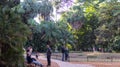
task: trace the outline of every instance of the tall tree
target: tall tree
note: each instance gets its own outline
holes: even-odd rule
[[[22,8],[20,8],[24,10],[23,16],[25,21],[28,22],[26,20],[35,18],[38,14],[40,18],[41,17],[39,20],[42,20],[43,17],[43,20],[50,21],[50,17],[53,10],[51,2],[47,0],[23,0],[25,1],[21,3]]]
[[[97,32],[97,40],[95,40],[99,43],[103,42],[102,43],[102,44],[106,44],[106,48],[111,48],[111,50],[114,49],[116,49],[116,45],[118,46],[119,46],[119,40],[118,42],[119,39],[118,38],[120,33],[119,32],[120,30],[119,29],[120,25],[119,20],[120,22],[119,17],[120,12],[119,5],[120,7],[119,2],[115,1],[114,2],[112,1],[109,2],[106,2],[102,4],[104,6],[101,6],[100,11],[100,15],[99,19],[100,25],[97,30],[98,34]],[[115,45],[115,41],[116,43]],[[118,48],[117,49],[118,51]]]
[[[73,6],[73,7],[69,9],[71,10],[65,13],[64,14],[63,16],[67,18],[67,22],[69,22],[73,28],[74,30],[74,35],[75,35],[77,39],[77,43],[76,44],[77,50],[80,50],[82,46],[83,50],[84,48],[88,48],[89,47],[85,47],[83,48],[84,45],[89,46],[91,49],[92,45],[95,45],[95,38],[96,38],[94,34],[94,32],[98,25],[98,12],[97,10],[99,9],[98,5],[104,1],[94,0],[86,0],[88,1],[81,0],[77,0]]]
[[[30,33],[30,30],[27,25],[23,23],[21,19],[21,15],[17,12],[17,4],[15,2],[19,0],[3,0],[5,1],[1,1],[0,4],[0,59],[1,57],[0,62],[0,66],[5,67],[22,67],[26,66],[24,64],[23,49],[23,46],[27,40],[28,37]],[[5,4],[6,3],[8,4]],[[11,5],[13,6],[10,6]]]

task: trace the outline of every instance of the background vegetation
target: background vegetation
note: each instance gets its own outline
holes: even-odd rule
[[[24,65],[23,60],[24,62],[23,55],[23,47],[25,48],[31,45],[35,51],[44,52],[45,52],[46,47],[44,46],[49,43],[54,51],[57,50],[55,49],[60,50],[60,46],[63,44],[68,46],[70,50],[75,51],[81,51],[79,50],[86,51],[92,51],[113,52],[119,52],[120,50],[120,2],[117,0],[66,0],[59,0],[61,1],[53,0],[25,0],[20,2],[20,0],[1,0],[0,3],[0,59],[0,64],[4,66],[11,67],[15,67],[13,66],[19,67],[23,67]],[[37,22],[35,19],[36,16],[39,20]],[[57,15],[61,16],[60,19]]]

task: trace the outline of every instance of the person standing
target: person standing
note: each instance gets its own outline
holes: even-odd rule
[[[62,56],[62,61],[66,60],[65,59],[65,46],[63,44],[61,48]]]
[[[65,48],[65,61],[68,61],[69,55],[69,51],[67,45]]]
[[[52,51],[49,45],[47,45],[47,52],[46,50],[47,58],[47,64],[48,62],[47,67],[51,66],[51,57]]]

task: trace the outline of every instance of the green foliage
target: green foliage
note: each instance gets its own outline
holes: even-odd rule
[[[65,17],[67,18],[64,18],[64,20],[65,22],[65,19],[67,19],[67,21],[71,24],[74,29],[73,31],[73,35],[75,36],[77,40],[76,39],[76,43],[75,47],[76,45],[76,50],[78,50],[91,47],[93,46],[91,45],[95,45],[95,37],[96,39],[94,32],[98,25],[98,11],[97,13],[99,1],[97,0],[89,0],[85,1],[81,0],[79,0],[75,3],[77,4],[75,5],[71,8],[69,12],[65,13],[64,13],[63,17]]]
[[[83,24],[80,29],[75,32],[74,34],[78,36],[78,41],[77,43],[79,44],[83,44],[81,45],[77,45],[77,44],[75,45],[79,48],[78,50],[82,48],[80,47],[84,47],[84,45],[86,45],[85,48],[89,48],[90,47],[90,49],[92,45],[101,46],[105,48],[108,48],[113,49],[119,51],[119,42],[118,40],[120,39],[118,39],[116,44],[116,37],[119,37],[120,32],[119,34],[120,29],[119,31],[120,26],[119,21],[119,17],[120,11],[119,6],[119,2],[114,1],[114,2],[112,1],[106,2],[103,0],[88,0],[90,1],[85,0],[83,4],[80,8],[84,9],[83,14],[81,14],[79,15],[84,15],[84,20],[85,20]],[[78,11],[80,12],[80,9],[78,8],[75,9],[79,9]],[[75,11],[74,13],[79,14]],[[77,1],[79,2],[83,2],[83,1]],[[73,20],[73,18],[70,19]],[[99,44],[99,45],[95,45],[97,44]],[[117,48],[116,46],[117,44]],[[87,47],[88,45],[89,47]]]
[[[0,5],[11,7],[11,8],[19,4],[20,2],[20,0],[1,0],[0,3]]]
[[[112,44],[113,50],[114,50],[119,52],[120,50],[120,36],[116,36],[115,38],[114,36],[113,46]]]
[[[42,53],[45,49],[45,46],[49,41],[52,46],[53,46],[53,49],[55,49],[54,47],[59,46],[61,45],[59,44],[71,44],[71,45],[75,43],[77,45],[73,45],[77,48],[74,49],[80,50],[82,47],[82,49],[87,48],[91,48],[95,46],[99,47],[100,46],[104,47],[105,48],[109,48],[119,51],[118,45],[119,47],[119,40],[120,22],[119,24],[120,18],[119,20],[120,11],[119,6],[120,8],[119,2],[116,1],[118,0],[109,0],[111,1],[105,0],[77,0],[74,4],[69,10],[62,13],[62,17],[59,21],[59,22],[54,23],[54,22],[49,19],[51,19],[50,17],[52,16],[53,8],[54,6],[57,10],[56,11],[64,5],[62,1],[56,1],[40,0],[38,3],[38,0],[25,0],[25,1],[21,3],[21,9],[18,10],[19,13],[22,13],[22,20],[29,25],[29,26],[32,31],[33,35],[31,36],[32,38],[33,39],[28,41],[26,46],[32,45],[33,46],[35,50],[42,51]],[[36,16],[39,15],[39,20],[44,22],[37,23],[32,19]],[[66,3],[69,1],[70,0],[67,0]]]
[[[53,10],[51,2],[50,2],[47,0],[41,0],[39,3],[39,0],[25,0],[25,1],[21,3],[21,8],[22,6],[21,10],[22,8],[25,12],[24,11],[23,16],[27,19],[25,20],[30,19],[36,17],[38,14],[45,20],[49,21],[50,19],[50,15]]]
[[[52,47],[55,47],[56,45],[61,44],[62,45],[63,44],[67,44],[68,43],[73,45],[74,43],[74,38],[72,34],[68,29],[68,25],[65,23],[60,22],[56,23],[52,22],[48,22],[42,21],[44,22],[40,22],[42,23],[35,26],[34,26],[33,30],[34,29],[33,31],[37,31],[33,33],[33,37],[32,41],[29,42],[32,42],[28,44],[31,44],[34,48],[34,49],[42,52],[45,51],[45,45],[47,45],[48,41]],[[52,48],[54,49],[56,48]]]
[[[66,45],[70,51],[71,50],[73,49],[73,48],[71,44],[66,44]]]
[[[4,5],[5,6],[0,5],[0,59],[1,57],[0,61],[0,65],[2,65],[4,67],[24,67],[24,63],[23,50],[23,46],[27,40],[28,35],[30,34],[30,30],[27,26],[27,25],[22,22],[21,17],[17,12],[16,14],[16,10],[14,6],[14,8],[9,7]]]
[[[45,49],[45,45],[46,45],[48,40],[51,40],[51,36],[49,36],[55,32],[51,33],[51,32],[49,28],[51,28],[51,27],[55,25],[53,24],[52,26],[49,22],[51,19],[50,17],[53,10],[53,8],[51,2],[47,0],[23,0],[25,1],[21,3],[21,8],[19,10],[21,14],[22,12],[22,16],[23,22],[27,24],[32,31],[31,39],[29,40],[28,41],[25,46],[26,47],[30,45],[32,45],[34,49],[35,50],[42,51],[42,53]],[[42,21],[48,21],[48,24],[47,23],[43,24],[44,22],[40,24],[35,21],[34,19],[38,14],[39,16],[39,20]],[[47,31],[46,36],[45,38],[42,38],[46,35],[44,35],[44,31]],[[41,29],[44,28],[46,29]]]
[[[109,2],[104,4],[106,4],[106,5],[101,7],[100,10],[100,15],[99,19],[100,25],[97,30],[97,40],[96,38],[97,43],[104,44],[106,44],[107,47],[112,49],[115,50],[119,51],[120,50],[119,47],[119,41],[118,40],[120,39],[118,39],[120,32],[119,34],[120,29],[119,31],[120,25],[119,20],[118,16],[119,18],[120,11],[119,13],[120,9],[118,8],[119,6],[119,2]]]
[[[69,22],[72,26],[73,28],[78,29],[80,28],[82,23],[85,21],[85,17],[83,12],[83,8],[79,6],[81,5],[79,4],[80,5],[76,5],[72,7],[70,12],[67,12],[67,19],[68,17],[67,22]]]

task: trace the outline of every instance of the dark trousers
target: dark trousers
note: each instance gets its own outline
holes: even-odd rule
[[[51,55],[47,55],[47,61],[49,67],[51,64]]]
[[[62,61],[66,60],[65,59],[65,53],[62,53]]]
[[[65,53],[65,61],[68,61],[69,56],[68,53]]]

